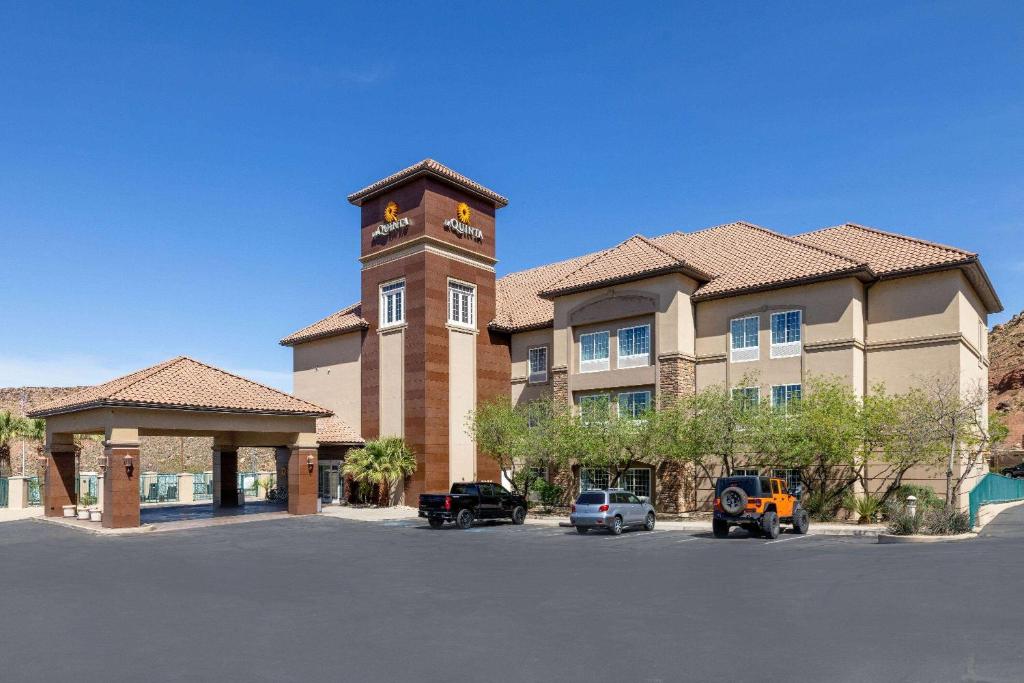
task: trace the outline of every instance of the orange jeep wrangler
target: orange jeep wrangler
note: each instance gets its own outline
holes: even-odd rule
[[[745,529],[752,535],[762,535],[774,539],[780,535],[780,523],[791,524],[795,534],[805,534],[809,526],[809,514],[800,505],[801,492],[799,485],[787,491],[785,481],[778,478],[750,476],[731,476],[718,479],[716,483],[713,519],[713,533],[716,538],[726,538],[731,526],[739,526]]]

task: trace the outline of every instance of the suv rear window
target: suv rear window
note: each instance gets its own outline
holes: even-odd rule
[[[605,492],[587,492],[579,495],[576,501],[576,505],[600,505],[605,503]]]
[[[716,484],[716,495],[720,495],[722,491],[731,486],[737,486],[744,490],[750,496],[756,497],[761,495],[759,480],[757,477],[729,477],[719,479]]]

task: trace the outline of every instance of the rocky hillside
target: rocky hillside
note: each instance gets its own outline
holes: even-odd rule
[[[1003,447],[1007,449],[1022,449],[1022,439],[1024,439],[1024,311],[1015,316],[1005,324],[994,327],[989,337],[990,377],[990,409],[1004,411],[1009,414],[1010,435]]]

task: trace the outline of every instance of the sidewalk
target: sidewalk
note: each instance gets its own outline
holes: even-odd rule
[[[375,522],[418,519],[418,512],[416,508],[401,506],[386,508],[339,506],[330,506],[323,509],[323,515],[358,521]],[[886,529],[885,525],[877,524],[862,525],[838,523],[817,523],[812,521],[808,534],[815,535],[854,536],[875,537]],[[667,531],[678,531],[696,533],[711,533],[711,520],[673,521],[665,520],[657,522],[657,529]],[[528,514],[526,524],[531,525],[555,527],[561,525],[568,526],[568,517],[551,515],[537,516]]]
[[[43,510],[42,506],[32,506],[20,509],[0,508],[0,523],[38,517],[43,516]]]

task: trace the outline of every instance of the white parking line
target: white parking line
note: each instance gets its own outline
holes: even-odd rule
[[[802,539],[800,538],[811,538],[807,535],[795,535],[790,537],[769,541],[764,544],[770,544]]]

